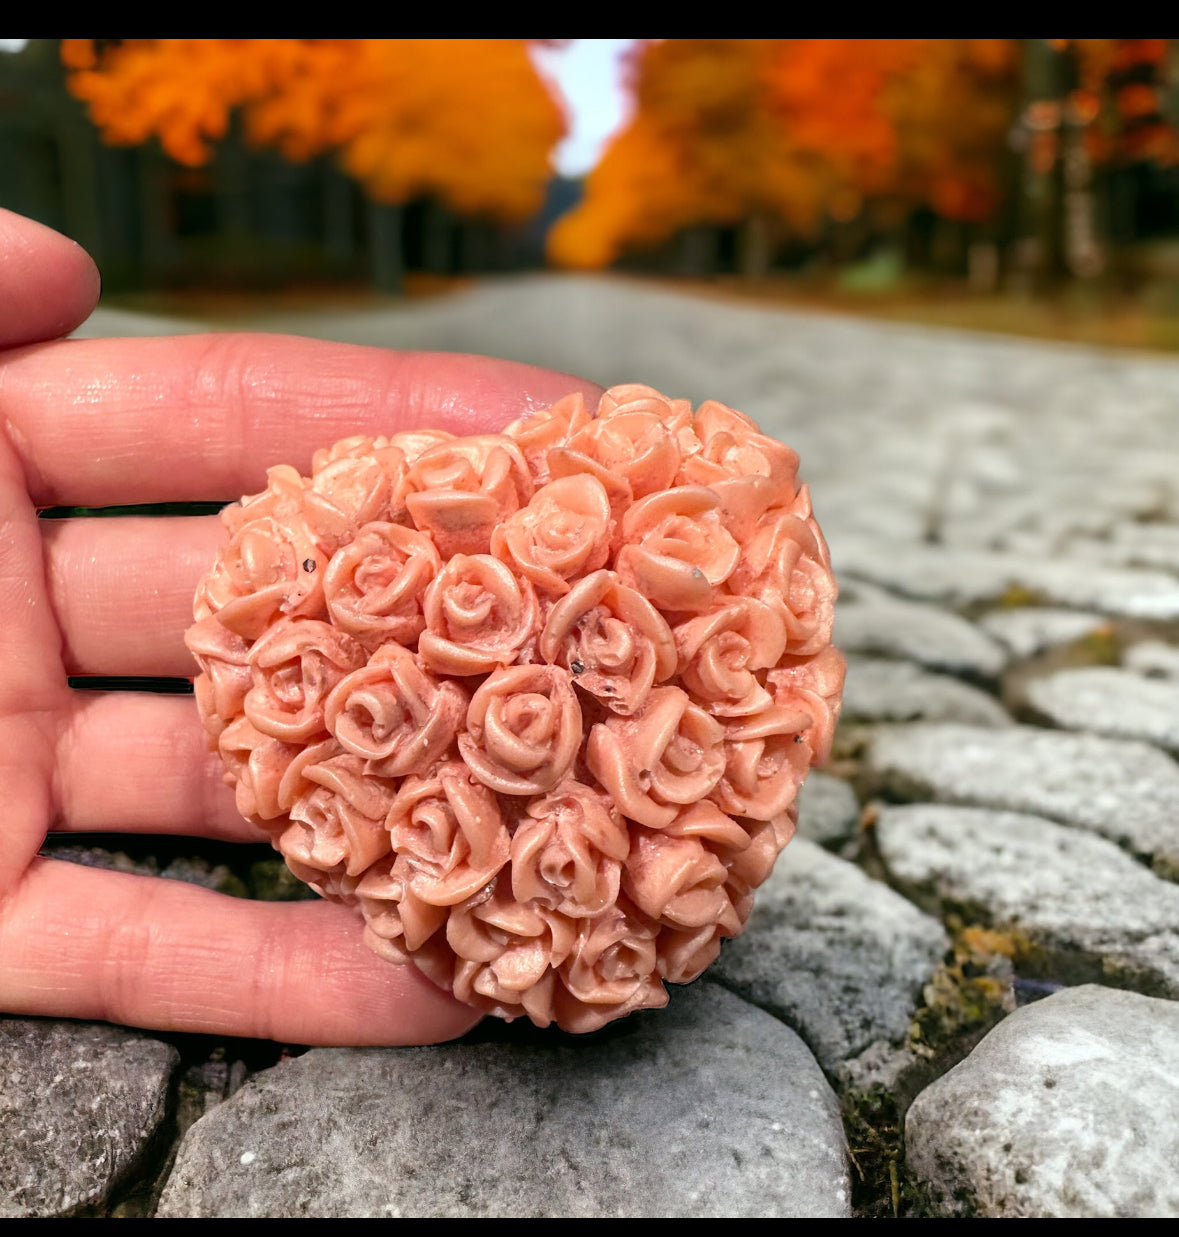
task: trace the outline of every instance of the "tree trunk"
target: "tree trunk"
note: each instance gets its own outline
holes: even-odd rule
[[[1070,63],[1065,53],[1057,48],[1049,40],[1023,39],[1024,105],[1018,136],[1023,148],[1023,171],[1021,191],[1019,239],[1016,248],[1015,263],[1019,276],[1028,288],[1041,291],[1053,285],[1064,271],[1063,235],[1061,209],[1061,144],[1064,98],[1067,91]]]
[[[93,131],[88,131],[70,118],[58,124],[57,133],[57,150],[64,223],[67,234],[89,252],[100,266],[105,257],[104,236],[100,212],[98,208],[99,194],[98,169]]]
[[[742,277],[748,280],[759,280],[767,277],[773,256],[772,223],[766,215],[757,213],[745,220],[741,228],[739,238],[739,267]]]
[[[708,225],[700,225],[683,229],[678,237],[677,273],[687,278],[703,278],[715,274],[717,267],[718,239],[716,229]]]
[[[423,259],[426,270],[432,273],[443,275],[450,273],[452,268],[452,222],[448,211],[436,201],[432,199],[425,204],[423,224]]]
[[[1094,279],[1102,273],[1105,263],[1097,222],[1097,205],[1092,164],[1086,144],[1086,120],[1070,109],[1066,112],[1065,143],[1063,159],[1063,221],[1065,262],[1071,274],[1083,280]]]
[[[351,181],[333,167],[327,166],[323,170],[322,193],[323,227],[323,244],[330,259],[341,264],[351,264],[355,257],[356,245],[353,210],[353,187]]]
[[[141,224],[140,260],[146,283],[150,285],[166,272],[174,259],[176,250],[172,206],[167,182],[168,166],[164,157],[151,142],[138,149],[139,192]]]
[[[381,291],[401,294],[404,289],[404,271],[402,245],[402,207],[369,202],[369,243],[372,280],[374,287]]]
[[[225,138],[217,147],[213,169],[220,227],[222,234],[239,242],[244,241],[251,232],[249,178],[246,152],[239,132],[240,126],[236,118]]]

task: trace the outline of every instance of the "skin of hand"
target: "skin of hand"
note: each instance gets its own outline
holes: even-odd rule
[[[364,947],[359,916],[330,902],[262,903],[233,898],[181,882],[94,869],[37,855],[48,832],[141,832],[258,842],[264,835],[237,815],[216,754],[209,752],[192,697],[71,690],[66,675],[192,676],[196,669],[182,641],[196,584],[226,536],[216,516],[38,520],[38,508],[227,499],[264,488],[266,467],[289,462],[308,474],[312,451],[346,436],[433,425],[463,434],[498,430],[511,419],[578,389],[595,401],[601,389],[576,378],[515,363],[458,354],[401,353],[290,337],[241,334],[142,339],[61,340],[88,316],[99,296],[99,273],[82,248],[47,228],[0,209],[0,778],[5,800],[0,851],[0,1010],[13,1014],[104,1020],[143,1028],[262,1038],[302,1044],[422,1044],[464,1034],[479,1018],[409,967],[391,966]]]

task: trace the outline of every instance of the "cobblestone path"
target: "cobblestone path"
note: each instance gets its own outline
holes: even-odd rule
[[[525,278],[386,313],[259,316],[253,326],[377,345],[481,352],[737,406],[799,451],[842,586],[835,637],[851,665],[834,761],[803,788],[800,831],[762,891],[750,925],[704,980],[675,994],[669,1011],[639,1015],[591,1041],[486,1025],[460,1044],[413,1050],[313,1050],[282,1061],[271,1046],[150,1036],[94,1025],[0,1019],[0,1216],[79,1214],[242,1215],[1173,1215],[1179,1212],[1179,490],[1179,363],[1141,356],[799,314],[681,296],[620,280]],[[85,333],[162,332],[168,323],[100,312]],[[171,873],[215,884],[228,876],[195,850]],[[464,1103],[439,1101],[439,1073]]]

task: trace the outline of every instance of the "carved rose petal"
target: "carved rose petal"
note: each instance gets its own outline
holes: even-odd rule
[[[685,984],[695,979],[719,957],[723,937],[732,935],[714,924],[706,924],[694,929],[665,930],[660,934],[658,945],[658,972],[667,983]]]
[[[569,447],[602,465],[608,471],[624,478],[637,499],[671,486],[681,462],[679,449],[669,429],[657,411],[637,410],[615,411],[610,417],[599,417],[572,436]]]
[[[362,526],[348,545],[334,555],[322,581],[326,603],[333,622],[371,648],[378,648],[388,640],[407,645],[414,643],[426,625],[421,603],[425,589],[441,568],[438,552],[429,536],[395,523],[375,522]]]
[[[365,650],[351,637],[328,624],[312,619],[281,620],[253,645],[248,658],[254,682],[244,701],[244,713],[260,731],[287,742],[302,742],[324,731],[324,704],[329,693],[346,674],[365,663]]]
[[[708,400],[698,408],[694,417],[695,431],[702,444],[702,457],[722,467],[730,477],[761,475],[770,478],[780,502],[789,501],[797,487],[798,455],[783,443],[760,433],[756,423],[749,417],[714,400]]]
[[[514,440],[505,435],[484,435],[448,441],[427,450],[413,462],[407,475],[406,506],[417,528],[431,534],[443,558],[458,554],[486,554],[495,527],[530,499],[534,487],[525,458]]]
[[[416,657],[397,644],[383,646],[365,666],[342,679],[330,693],[323,708],[325,725],[345,749],[364,759],[369,772],[386,777],[398,777],[431,766],[448,751],[464,719],[467,708],[467,694],[454,682],[440,682],[421,668]]]
[[[761,820],[769,820],[785,811],[793,802],[810,766],[812,753],[803,733],[813,724],[810,712],[787,706],[774,706],[752,717],[739,719],[726,728],[724,745],[726,760],[724,773],[712,796],[726,812]]]
[[[560,986],[553,996],[560,1026],[580,1034],[595,1029],[616,1018],[640,1008],[659,1008],[669,999],[657,973],[656,938],[659,929],[621,898],[611,909],[596,917],[578,921],[578,931],[570,958],[560,967]]]
[[[412,873],[410,866],[393,851],[373,864],[357,884],[356,894],[369,930],[388,944],[395,944],[403,950],[399,960],[404,961],[447,922],[448,908],[424,901],[409,888],[408,880]]]
[[[385,820],[393,847],[405,862],[406,885],[416,896],[434,905],[452,906],[468,899],[491,881],[509,859],[510,838],[495,796],[473,778],[461,761],[443,764],[429,777],[410,776],[404,780]]]
[[[664,617],[639,593],[622,585],[615,572],[599,571],[580,579],[550,610],[537,647],[542,658],[569,670],[578,686],[594,695],[613,712],[630,715],[644,704],[653,684],[669,678],[677,666],[673,635]]]
[[[552,1006],[554,971],[569,954],[576,933],[572,922],[556,912],[521,905],[508,893],[502,893],[497,889],[477,895],[452,912],[447,925],[447,941],[459,960],[455,977],[455,994],[459,999],[509,1018],[526,1011],[541,1025],[546,1025]]]
[[[827,562],[826,548],[816,533],[813,520],[805,520],[782,509],[765,514],[742,551],[740,563],[730,586],[778,610],[786,624],[787,638],[786,653],[799,656],[818,652],[829,645],[838,589]]]
[[[724,526],[717,495],[705,486],[683,486],[655,493],[633,504],[623,519],[623,545],[617,556],[619,574],[625,583],[647,596],[662,610],[701,611],[710,607],[715,587],[728,579],[740,559],[740,548]]]
[[[529,504],[512,515],[494,531],[491,541],[492,553],[547,593],[559,596],[568,592],[570,580],[602,566],[609,556],[612,524],[609,499],[603,486],[593,477],[583,474],[553,481],[536,492]]]
[[[625,866],[624,887],[635,904],[650,917],[677,928],[691,928],[717,923],[734,934],[739,927],[724,886],[729,874],[722,861],[699,837],[679,836],[648,830],[638,830]]]
[[[696,699],[712,714],[724,717],[743,716],[755,713],[769,706],[772,699],[757,674],[776,665],[782,656],[786,641],[785,625],[779,612],[750,598],[737,598],[721,609],[681,624],[674,630],[681,678]]]
[[[788,709],[804,711],[810,715],[810,725],[802,731],[802,738],[809,750],[811,763],[822,764],[829,757],[842,702],[842,692],[846,671],[846,660],[837,649],[829,647],[813,657],[788,659],[785,664],[767,674],[767,685],[773,694],[776,705]]]
[[[504,563],[491,555],[454,555],[426,590],[423,610],[428,629],[419,637],[419,652],[425,665],[435,673],[462,676],[485,673],[515,661],[521,649],[539,633],[540,612],[533,586],[526,580],[518,580]]]
[[[279,789],[289,765],[303,751],[298,745],[282,741],[260,731],[243,715],[225,728],[217,738],[218,748],[227,768],[226,780],[234,786],[237,810],[246,818],[256,818],[264,823],[283,816],[285,810],[279,799]]]
[[[558,667],[538,664],[495,670],[473,695],[467,715],[467,732],[459,735],[459,749],[469,769],[482,783],[501,794],[530,795],[552,790],[569,771],[583,735],[581,712],[568,673]]]
[[[280,840],[281,851],[307,865],[327,871],[340,864],[348,876],[358,877],[391,849],[385,821],[393,799],[392,783],[367,775],[364,761],[329,740],[308,749],[287,768],[278,796],[290,815],[291,824]]]
[[[251,642],[261,636],[276,619],[284,615],[322,616],[326,610],[322,590],[322,575],[328,556],[300,516],[283,521],[266,516],[242,525],[223,550],[215,570],[206,577],[198,591],[193,613],[198,620],[214,615],[224,628]]]
[[[244,639],[225,628],[214,615],[192,625],[185,634],[185,644],[195,657],[202,672],[195,682],[200,713],[207,731],[214,738],[241,713],[245,697],[253,682],[247,660],[249,647]]]
[[[632,717],[612,717],[592,728],[585,757],[596,778],[609,790],[621,811],[629,818],[654,829],[664,828],[676,818],[678,806],[700,801],[717,785],[725,769],[722,727],[676,687],[654,688],[643,709]]]
[[[582,393],[578,392],[565,397],[548,409],[531,413],[507,425],[504,433],[516,441],[523,453],[534,478],[542,485],[552,479],[548,466],[548,454],[551,449],[565,445],[573,434],[591,421]]]
[[[574,779],[567,779],[555,790],[530,802],[514,833],[511,846],[511,888],[517,901],[545,906],[573,919],[598,914],[617,900],[622,864],[630,847],[629,833],[607,797]]]

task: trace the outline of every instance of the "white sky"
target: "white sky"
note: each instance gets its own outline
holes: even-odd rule
[[[573,40],[562,49],[538,48],[533,53],[540,69],[557,83],[569,111],[570,132],[554,153],[557,170],[566,176],[582,176],[594,166],[606,142],[629,117],[630,101],[621,83],[621,56],[637,41],[632,39]]]
[[[18,53],[24,49],[29,40],[0,39],[0,52]]]

